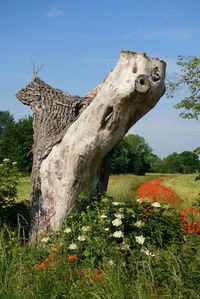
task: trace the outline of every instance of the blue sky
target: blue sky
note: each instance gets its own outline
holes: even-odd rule
[[[72,0],[41,0],[30,0],[6,1],[0,0],[0,36],[1,40],[0,71],[0,110],[9,110],[16,119],[29,115],[30,110],[15,99],[15,93],[31,81],[33,73],[32,62],[38,69],[42,63],[46,63],[39,74],[41,78],[53,86],[74,94],[83,95],[99,84],[116,63],[121,49],[144,52],[151,56],[159,57],[165,60],[168,65],[167,70],[168,76],[172,76],[178,72],[176,61],[177,55],[200,55],[200,0],[194,0],[142,1],[128,0]],[[181,119],[173,106],[184,95],[181,91],[174,100],[168,99],[164,96],[153,110],[140,120],[130,131],[142,135],[153,149],[155,154],[163,157],[175,151],[180,152],[187,150],[192,150],[199,145],[200,127],[200,121]]]

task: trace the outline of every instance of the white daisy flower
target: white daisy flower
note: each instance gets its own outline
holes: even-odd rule
[[[135,239],[138,244],[143,245],[145,240],[145,237],[142,235],[138,235],[140,236],[135,236]]]
[[[117,214],[114,214],[116,218],[121,219],[125,218],[124,217],[124,215],[120,213],[115,213]]]
[[[155,202],[150,205],[153,207],[157,207],[157,208],[161,207],[161,204],[159,202]]]
[[[124,205],[124,202],[115,202],[117,201],[111,203],[115,206]]]
[[[78,239],[80,241],[85,241],[86,239],[86,237],[82,235],[83,236],[78,236],[77,240]]]
[[[70,227],[66,227],[63,232],[66,233],[70,233],[72,231]]]
[[[3,161],[5,163],[7,163],[11,160],[10,159],[4,158]]]
[[[141,203],[143,200],[143,198],[138,198],[136,201],[136,202]]]
[[[90,231],[91,227],[89,226],[84,226],[80,229],[84,232],[86,232]]]
[[[99,217],[102,219],[106,219],[108,217],[104,214],[103,214]]]
[[[71,250],[74,250],[78,248],[76,244],[75,243],[71,243],[68,248]]]
[[[123,236],[123,235],[122,231],[115,231],[113,235],[113,237],[118,238],[122,238]]]
[[[49,240],[49,238],[47,237],[43,237],[41,240],[42,243],[47,243]]]
[[[113,226],[116,226],[117,227],[121,225],[122,223],[121,219],[117,218],[116,219],[112,221]]]
[[[140,228],[144,226],[145,224],[145,223],[139,220],[135,222],[134,225],[136,227]]]

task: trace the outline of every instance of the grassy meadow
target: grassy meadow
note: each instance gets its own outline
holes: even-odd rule
[[[142,184],[162,175],[156,174],[151,174],[143,176],[128,175],[114,175],[110,177],[107,194],[101,201],[94,201],[84,212],[77,211],[64,221],[63,232],[45,234],[38,242],[28,242],[25,236],[26,223],[22,221],[16,227],[1,223],[0,236],[0,299],[59,299],[63,298],[76,299],[185,299],[200,299],[200,247],[199,236],[191,233],[183,234],[179,211],[166,205],[153,204],[145,201],[137,203],[135,190]],[[189,207],[198,202],[200,190],[200,183],[195,181],[195,175],[168,175],[163,177],[162,184],[174,190],[182,198],[180,209]],[[31,189],[31,180],[29,176],[21,176],[18,188],[18,204],[28,200]]]
[[[140,185],[146,181],[149,181],[156,177],[164,177],[162,184],[168,187],[176,192],[184,201],[184,206],[189,206],[193,201],[197,199],[200,192],[200,185],[198,181],[195,181],[196,174],[192,174],[182,175],[178,174],[174,175],[152,174],[148,174],[144,176],[138,176],[131,174],[127,174],[123,175],[111,175],[109,179],[108,189],[107,190],[107,194],[115,199],[124,198],[122,197],[129,198],[133,198],[135,191]],[[20,182],[18,186],[18,200],[20,201],[24,200],[28,200],[31,190],[31,176],[20,176]]]
[[[29,176],[20,176],[20,182],[17,187],[18,199],[18,201],[27,200],[29,199],[29,197],[31,190],[31,177]]]
[[[135,194],[135,190],[143,183],[151,180],[156,177],[164,177],[162,184],[168,187],[176,192],[183,200],[183,207],[191,206],[192,203],[199,198],[200,190],[200,183],[197,181],[195,181],[196,175],[194,174],[181,175],[179,174],[174,175],[152,174],[148,174],[144,176],[138,176],[130,174],[125,175],[114,175],[110,176],[107,194],[115,198],[126,197],[131,198]]]
[[[178,175],[166,178],[163,182],[163,184],[173,190],[184,200],[185,204],[191,205],[191,204],[194,200],[198,198],[198,196],[200,193],[200,185],[199,181],[195,181],[196,175],[194,174],[189,174],[187,175]]]

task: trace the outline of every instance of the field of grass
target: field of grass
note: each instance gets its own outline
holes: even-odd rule
[[[162,184],[168,187],[176,192],[180,196],[183,201],[183,207],[187,207],[191,205],[195,200],[199,199],[200,189],[200,182],[195,180],[196,174],[178,175],[180,174],[174,175],[168,175],[166,176],[162,174],[152,174],[144,176],[139,176],[129,174],[125,175],[114,175],[110,176],[107,194],[117,199],[121,197],[125,197],[132,198],[134,195],[136,190],[143,182],[148,181],[156,177],[164,177]]]
[[[127,174],[125,175],[114,175],[110,176],[109,181],[107,193],[108,195],[113,197],[116,199],[123,197],[132,197],[133,195],[133,191],[141,184],[145,181],[146,181],[146,178],[143,176],[136,176],[131,174]]]
[[[31,190],[31,177],[29,176],[20,176],[20,182],[17,188],[18,195],[18,199],[19,201],[28,200],[29,198],[29,197]]]
[[[194,174],[190,174],[186,175],[179,175],[169,178],[169,177],[164,180],[163,183],[165,185],[176,192],[183,200],[189,204],[190,204],[195,200],[199,198],[200,190],[200,181],[195,181],[196,175]]]
[[[185,206],[190,206],[193,201],[199,199],[200,189],[200,182],[195,180],[196,174],[178,175],[167,175],[167,177],[162,174],[151,174],[144,176],[138,176],[131,174],[127,174],[125,175],[111,175],[109,179],[107,194],[113,198],[117,199],[125,197],[132,198],[136,189],[144,182],[152,179],[159,176],[159,177],[164,176],[165,178],[162,183],[166,186],[175,191],[184,201]],[[20,201],[24,200],[28,200],[31,190],[31,180],[30,176],[20,176],[20,183],[18,186],[18,200]]]

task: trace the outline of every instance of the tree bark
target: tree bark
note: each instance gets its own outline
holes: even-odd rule
[[[33,151],[32,192],[30,199],[31,221],[30,238],[36,238],[38,234],[49,231],[56,231],[61,229],[64,218],[73,210],[76,204],[76,200],[81,193],[91,197],[106,190],[108,181],[110,159],[113,149],[132,126],[156,104],[165,91],[164,81],[166,63],[156,58],[151,58],[142,53],[136,53],[122,50],[121,56],[114,70],[109,73],[104,82],[83,98],[72,96],[57,89],[52,88],[37,77],[25,88],[17,93],[17,98],[25,104],[31,106],[33,111],[34,140]]]

